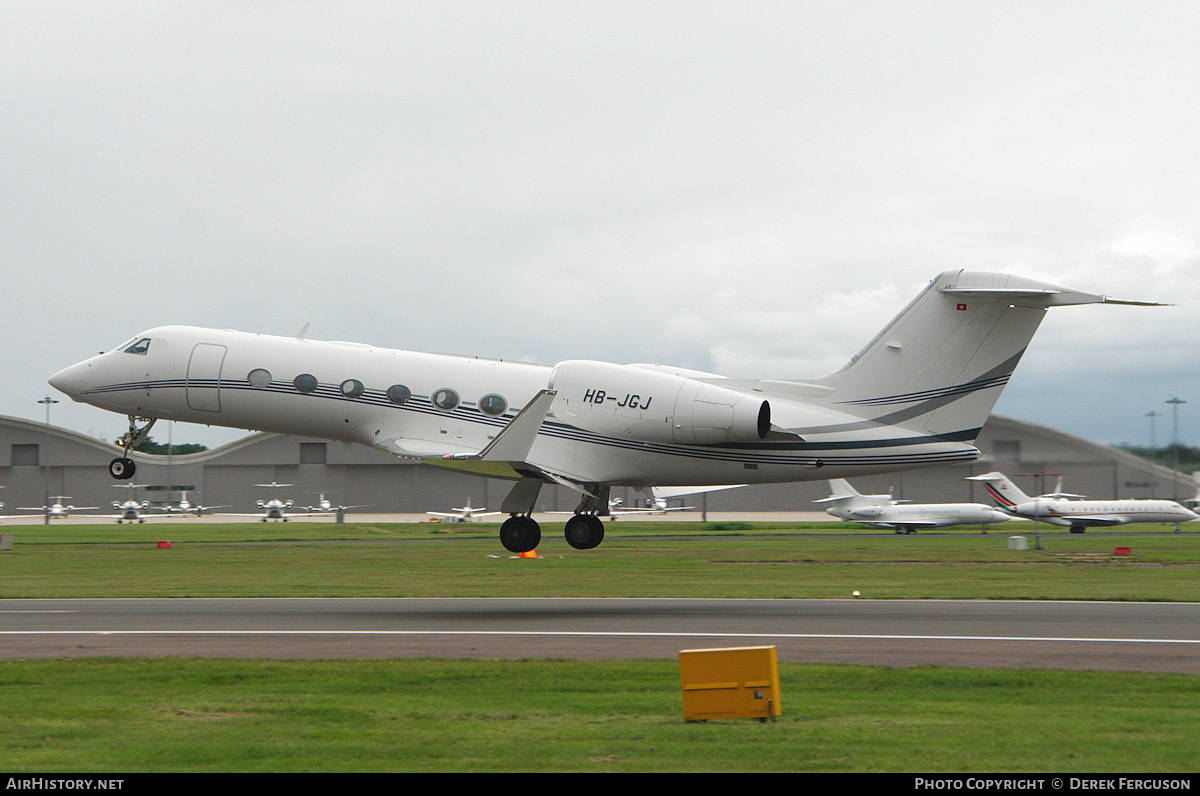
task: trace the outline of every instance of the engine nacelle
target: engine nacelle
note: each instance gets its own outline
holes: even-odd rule
[[[879,517],[882,512],[882,508],[878,506],[869,506],[851,509],[846,515],[851,518],[868,519],[873,519]]]
[[[579,360],[561,362],[552,371],[549,386],[558,393],[552,411],[559,420],[589,431],[644,441],[695,444],[715,444],[729,442],[755,442],[765,439],[770,429],[770,405],[765,399],[678,375],[638,367]]]

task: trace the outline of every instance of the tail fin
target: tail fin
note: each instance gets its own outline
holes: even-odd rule
[[[830,497],[812,501],[816,503],[843,503],[848,506],[854,507],[880,505],[889,505],[892,501],[890,495],[865,495],[859,492],[846,479],[833,479],[829,481],[831,493]]]
[[[1105,297],[1004,274],[949,270],[936,278],[842,370],[814,382],[833,390],[824,399],[830,406],[865,419],[968,442],[976,438],[1049,306],[1111,302]]]
[[[986,474],[970,477],[966,480],[980,481],[984,483],[985,487],[991,496],[1002,508],[1010,510],[1021,504],[1031,502],[1031,498],[1022,491],[1006,476],[998,472],[992,472]]]

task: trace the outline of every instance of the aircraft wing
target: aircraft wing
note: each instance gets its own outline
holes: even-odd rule
[[[500,515],[502,512],[491,512],[475,513],[470,515],[453,513],[446,513],[427,511],[426,514],[431,516],[452,519],[475,519],[483,517]]]
[[[652,487],[651,491],[654,497],[659,499],[663,499],[737,488],[747,486],[744,484],[697,487]]]
[[[377,442],[376,447],[390,454],[404,458],[423,459],[436,459],[473,454],[471,449],[446,443],[419,439],[399,438]]]
[[[452,453],[443,458],[451,459],[493,462],[522,463],[526,460],[540,428],[548,413],[556,393],[552,390],[541,390],[483,450],[475,454]]]
[[[376,444],[377,449],[400,457],[420,459],[429,464],[474,472],[484,475],[516,480],[525,476],[516,468],[529,469],[523,466],[556,394],[553,390],[541,390],[481,451],[438,441],[407,438],[385,439]]]
[[[1062,514],[1056,513],[1053,518],[1063,520],[1073,525],[1102,526],[1113,526],[1123,524],[1130,522],[1130,518],[1124,515],[1117,514],[1103,515],[1093,515],[1095,514],[1082,515]]]
[[[330,511],[320,511],[312,512],[305,511],[301,512],[280,512],[279,518],[295,518],[325,516],[331,516],[336,512]],[[217,513],[213,516],[222,516],[243,517],[261,519],[270,517],[266,511],[255,513]]]

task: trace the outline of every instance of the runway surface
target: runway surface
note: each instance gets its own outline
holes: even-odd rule
[[[780,661],[874,664],[892,666],[938,665],[995,668],[1053,668],[1200,673],[1200,604],[978,601],[546,599],[59,599],[51,600],[0,600],[0,658],[25,658],[146,655],[151,656],[250,657],[299,659],[421,657],[468,658],[675,658],[681,649],[774,645]]]

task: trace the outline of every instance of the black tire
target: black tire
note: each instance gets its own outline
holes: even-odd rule
[[[121,480],[127,480],[132,478],[136,471],[136,464],[130,459],[121,457],[117,457],[112,460],[109,465],[109,470],[110,474],[114,479]]]
[[[603,521],[595,515],[575,515],[565,524],[564,535],[570,547],[581,550],[593,549],[602,542],[604,535]]]
[[[503,546],[511,552],[518,553],[528,552],[536,548],[541,538],[541,529],[537,522],[530,517],[514,516],[504,522],[500,530],[500,539]]]

